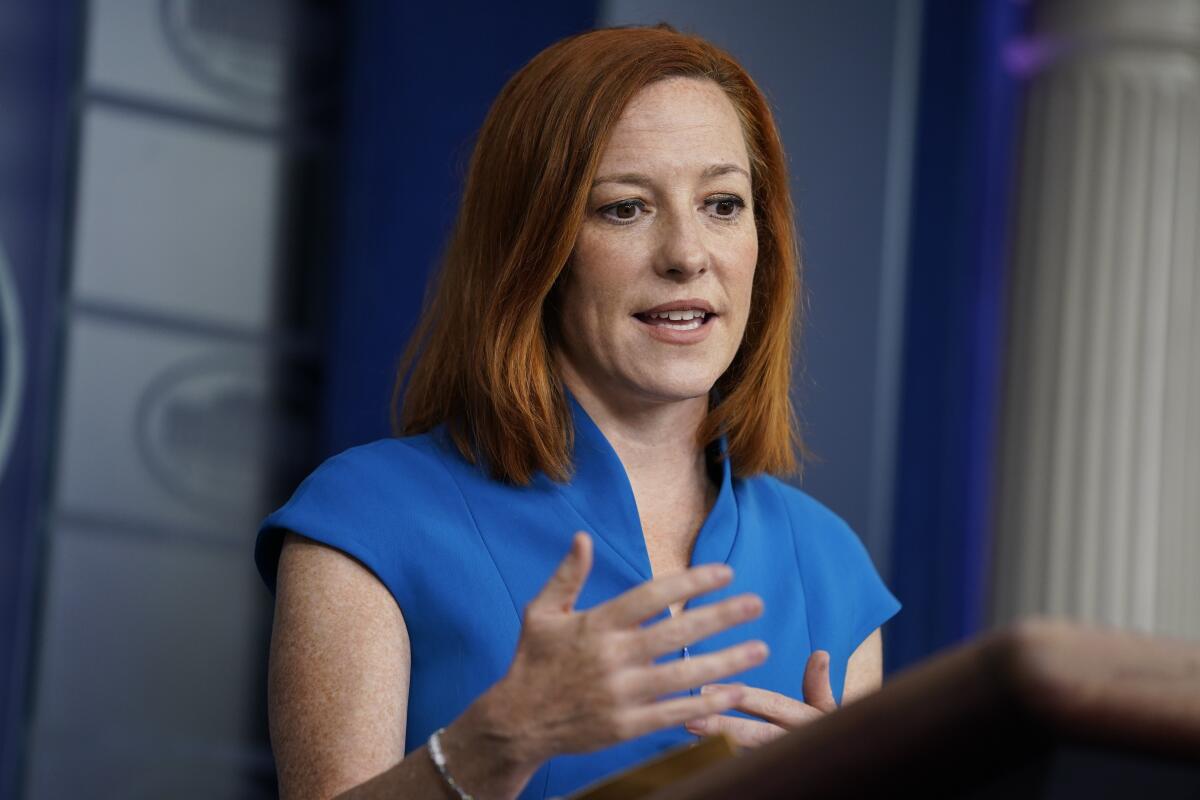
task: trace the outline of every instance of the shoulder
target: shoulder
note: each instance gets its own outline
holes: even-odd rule
[[[849,530],[847,523],[830,508],[802,489],[772,476],[763,476],[759,479],[770,485],[771,489],[779,496],[787,508],[789,513],[802,522],[825,528],[829,527]]]
[[[419,435],[399,438],[386,438],[349,448],[326,459],[309,477],[326,476],[387,477],[399,474],[415,477],[429,476],[435,478],[446,471],[441,462],[446,456],[443,443],[432,432]]]
[[[347,449],[327,459],[302,481],[288,500],[260,523],[255,550],[255,559],[269,588],[274,588],[276,563],[286,532],[293,532],[352,554],[378,574],[385,584],[392,585],[392,571],[433,532],[446,530],[448,525],[471,524],[458,483],[451,472],[453,456],[434,434],[381,440]]]
[[[455,494],[455,485],[448,462],[458,454],[448,452],[444,443],[431,433],[416,436],[381,439],[347,449],[328,458],[302,481],[289,502],[316,501],[346,510],[357,503],[393,500],[401,497],[434,501],[446,493]]]
[[[870,563],[866,549],[859,536],[842,517],[826,505],[802,489],[769,475],[760,475],[747,480],[755,492],[771,495],[787,517],[802,563],[823,562],[830,567],[865,566],[864,562]]]
[[[301,508],[310,513],[334,516],[344,523],[357,523],[357,527],[371,528],[381,523],[391,526],[439,522],[457,516],[465,509],[462,488],[464,483],[484,478],[482,471],[467,463],[449,441],[436,430],[422,435],[381,439],[345,450],[327,459],[301,483],[285,507]]]
[[[845,520],[830,508],[802,489],[770,475],[758,475],[746,480],[747,487],[752,491],[773,498],[782,508],[787,515],[798,535],[811,536],[843,536],[848,534],[857,538]]]

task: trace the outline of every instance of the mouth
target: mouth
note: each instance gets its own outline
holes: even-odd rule
[[[718,316],[709,303],[698,299],[688,299],[662,304],[634,314],[635,318],[648,325],[668,330],[689,331],[698,329],[708,324]]]
[[[679,331],[688,331],[697,329],[711,322],[718,315],[698,309],[681,310],[645,312],[640,312],[633,315],[638,320],[648,325]]]

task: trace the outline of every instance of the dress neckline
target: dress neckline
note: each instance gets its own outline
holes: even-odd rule
[[[574,396],[568,389],[566,393],[574,427],[572,459],[574,471],[568,482],[555,484],[558,490],[592,529],[593,535],[600,537],[645,580],[652,579],[652,570],[633,491],[626,471],[610,442]],[[727,439],[723,436],[710,446],[710,456],[720,473],[717,496],[699,531],[691,553],[690,565],[709,563],[727,563],[737,534],[738,516],[731,468],[727,454]]]

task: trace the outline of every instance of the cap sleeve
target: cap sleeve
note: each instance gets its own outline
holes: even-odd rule
[[[798,491],[790,505],[798,560],[806,598],[813,649],[823,649],[831,652],[830,677],[836,700],[840,703],[847,663],[850,656],[871,633],[898,613],[903,606],[886,586],[859,537],[842,518],[809,496]]]
[[[304,480],[286,503],[263,520],[257,534],[254,556],[259,574],[273,595],[276,591],[278,562],[285,534],[290,531],[338,549],[358,560],[389,588],[394,586],[393,564],[385,549],[387,543],[382,534],[387,526],[381,523],[386,516],[382,503],[387,494],[382,485],[385,472],[381,442],[350,449],[325,461]]]
[[[831,525],[826,535],[829,561],[827,568],[840,580],[845,592],[845,603],[841,609],[842,617],[836,624],[846,631],[846,645],[848,654],[852,654],[868,635],[885,623],[900,610],[901,604],[884,583],[860,538],[841,518],[835,517],[837,524]]]

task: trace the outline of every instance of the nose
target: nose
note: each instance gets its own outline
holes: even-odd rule
[[[694,214],[686,210],[664,214],[659,230],[658,256],[656,260],[656,270],[661,277],[680,282],[686,282],[705,273],[711,266],[711,254],[707,246],[703,224]]]

